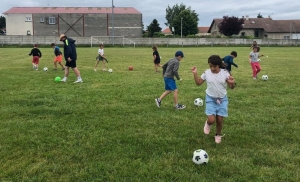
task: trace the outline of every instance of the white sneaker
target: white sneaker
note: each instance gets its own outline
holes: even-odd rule
[[[94,71],[97,71],[95,68]]]
[[[79,83],[83,82],[82,79],[78,79],[73,83]]]
[[[64,78],[60,81],[62,82],[66,82],[66,78]]]

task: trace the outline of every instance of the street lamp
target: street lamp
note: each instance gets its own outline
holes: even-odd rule
[[[181,39],[182,37],[182,22],[183,18],[181,18]]]
[[[112,1],[112,30],[113,42],[113,46],[114,44],[114,7],[113,0]]]

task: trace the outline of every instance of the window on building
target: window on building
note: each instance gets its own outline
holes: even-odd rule
[[[44,17],[40,17],[40,22],[43,23],[44,23]]]
[[[56,24],[56,20],[55,17],[49,17],[49,24]]]
[[[31,22],[32,20],[32,18],[30,17],[26,17],[25,21],[27,22]]]
[[[284,36],[284,39],[290,39],[290,36]]]
[[[254,33],[254,37],[256,38],[259,37],[259,31],[256,30]]]

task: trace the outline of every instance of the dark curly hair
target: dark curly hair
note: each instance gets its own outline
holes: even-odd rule
[[[208,63],[211,63],[213,65],[217,65],[221,68],[225,68],[226,66],[226,64],[224,63],[219,55],[211,55],[208,59]]]

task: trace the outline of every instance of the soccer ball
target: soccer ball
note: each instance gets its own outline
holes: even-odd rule
[[[203,100],[200,98],[196,98],[194,101],[194,105],[197,106],[202,106],[203,104]]]
[[[203,164],[207,164],[209,160],[209,156],[208,156],[207,152],[201,149],[196,150],[194,151],[192,161],[196,164],[198,165]]]
[[[262,75],[262,80],[267,81],[268,80],[268,76],[266,75]]]
[[[55,76],[55,82],[60,82],[61,81],[61,77],[57,76],[56,78]]]
[[[133,66],[129,66],[129,70],[132,71],[133,70]]]
[[[108,69],[108,72],[112,73],[114,71],[112,69]]]
[[[43,68],[44,71],[48,71],[48,68],[46,67]]]

